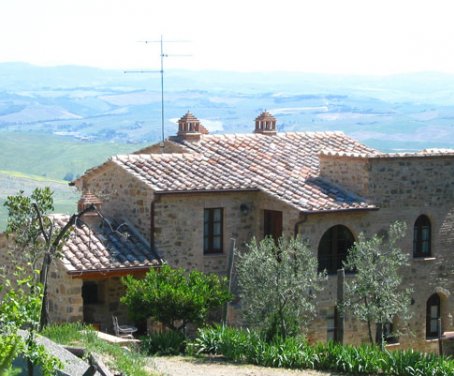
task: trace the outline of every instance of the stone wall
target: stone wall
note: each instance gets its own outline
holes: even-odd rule
[[[369,236],[387,229],[390,223],[398,220],[407,223],[407,234],[400,244],[401,249],[409,255],[409,265],[402,270],[405,285],[413,289],[413,304],[411,308],[413,316],[410,322],[410,328],[413,334],[400,338],[401,345],[429,351],[436,351],[437,347],[433,340],[425,340],[426,322],[426,302],[432,294],[437,293],[441,298],[442,331],[453,331],[454,304],[451,295],[454,290],[454,230],[454,158],[450,156],[405,156],[370,158],[371,159],[333,156],[321,156],[321,173],[334,182],[347,186],[356,193],[365,195],[370,201],[379,206],[379,210],[361,214],[346,213],[342,214],[311,215],[302,228],[303,235],[309,238],[315,249],[324,231],[332,225],[342,224],[348,227],[356,237],[361,231]],[[420,215],[426,215],[431,221],[431,258],[413,258],[413,227],[416,220]],[[335,296],[335,277],[330,277],[329,286],[325,294],[327,305]],[[358,176],[352,177],[355,172]]]
[[[320,176],[328,179],[333,182],[354,192],[359,195],[367,197],[369,192],[369,171],[370,167],[368,158],[362,157],[344,156],[322,154],[319,156],[320,160]]]
[[[288,206],[262,193],[254,192],[226,192],[214,195],[209,193],[161,195],[155,203],[154,215],[155,235],[155,247],[159,254],[172,266],[225,274],[227,270],[228,256],[231,249],[231,239],[235,239],[237,249],[244,249],[246,243],[250,241],[254,236],[259,239],[263,238],[263,213],[264,209],[283,211],[283,230],[285,235],[292,235],[295,221],[298,216],[298,212],[289,210]],[[224,219],[223,224],[223,254],[204,254],[203,247],[204,208],[223,208]],[[248,208],[242,212],[240,206]]]
[[[111,162],[102,169],[98,174],[90,175],[84,179],[83,186],[79,188],[85,191],[90,191],[103,201],[101,208],[102,213],[106,218],[113,219],[120,223],[126,219],[143,234],[146,239],[150,240],[151,212],[151,203],[154,197],[151,189],[144,183],[139,180],[134,178],[120,167]]]
[[[51,322],[83,322],[83,311],[82,288],[82,280],[71,278],[67,273],[61,261],[55,260],[51,265],[48,282],[48,301],[49,317]]]
[[[113,329],[112,316],[117,316],[118,320],[120,324],[130,323],[130,319],[128,317],[127,307],[120,302],[120,298],[125,294],[125,287],[121,282],[120,277],[113,277],[111,278],[93,280],[87,280],[83,282],[93,282],[97,284],[98,288],[99,300],[97,303],[89,304],[85,304],[83,309],[84,321],[88,323],[92,323],[102,331],[105,332],[113,333]]]

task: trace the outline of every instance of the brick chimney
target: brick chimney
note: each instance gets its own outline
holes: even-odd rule
[[[195,141],[199,140],[202,134],[208,134],[208,130],[204,127],[196,117],[188,111],[178,122],[178,131],[177,136],[181,138],[186,140]]]
[[[268,112],[266,110],[260,114],[255,120],[255,128],[254,133],[258,133],[268,135],[274,135],[277,133],[276,126],[276,118]]]
[[[93,204],[97,210],[98,211],[89,211],[82,216],[82,220],[88,224],[100,224],[101,218],[97,212],[101,210],[102,201],[96,196],[89,191],[86,191],[81,197],[78,202],[78,212],[80,212]]]

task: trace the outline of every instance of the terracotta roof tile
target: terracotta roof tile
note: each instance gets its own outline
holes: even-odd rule
[[[88,175],[101,169],[108,163],[116,164],[149,186],[157,193],[197,191],[201,192],[215,190],[223,191],[230,190],[260,190],[302,211],[312,212],[319,211],[375,208],[365,200],[351,192],[335,186],[319,177],[319,156],[322,152],[329,155],[333,153],[344,153],[357,156],[381,156],[377,151],[359,143],[340,132],[292,132],[273,135],[252,134],[234,135],[202,135],[198,141],[193,142],[172,136],[167,142],[177,146],[182,153],[121,155],[114,157],[107,163],[86,173]]]
[[[122,226],[122,232],[112,231],[109,226],[105,226],[101,229],[92,229],[79,220],[62,249],[63,254],[62,263],[68,272],[85,272],[109,270],[113,268],[129,267],[132,265],[136,267],[150,267],[159,265],[161,263],[156,256],[151,250],[148,244],[143,243],[127,230],[127,226]],[[58,215],[53,217],[57,225],[63,227],[70,217]]]

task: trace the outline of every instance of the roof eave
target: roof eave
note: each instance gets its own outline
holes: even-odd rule
[[[356,208],[344,208],[336,209],[316,210],[301,210],[301,213],[306,214],[326,214],[344,212],[352,212],[373,211],[377,211],[381,208],[375,206],[374,207]]]
[[[96,269],[82,270],[72,270],[67,272],[72,278],[77,279],[77,278],[84,279],[95,278],[113,277],[140,274],[148,271],[153,268],[157,268],[163,265],[159,262],[154,265],[143,266],[137,267],[129,267],[121,268],[123,267],[115,268]]]
[[[257,192],[261,190],[257,188],[247,188],[243,189],[223,189],[201,190],[179,190],[157,191],[153,192],[157,195],[163,195],[184,194],[193,194],[214,193],[230,193],[251,192]]]

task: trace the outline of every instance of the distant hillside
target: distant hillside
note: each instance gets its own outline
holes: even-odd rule
[[[5,132],[0,132],[0,169],[7,169],[54,179],[64,180],[72,180],[88,169],[102,163],[112,155],[128,153],[138,149],[146,144],[118,144],[110,142],[100,142],[94,143],[77,141],[71,138],[61,137],[51,134],[32,132]]]
[[[383,151],[417,150],[431,147],[454,148],[454,76],[432,73],[379,77],[318,75],[286,72],[253,73],[176,71],[167,71],[165,78],[165,136],[176,134],[176,120],[189,110],[197,116],[211,133],[247,133],[252,131],[255,117],[265,108],[278,118],[278,131],[317,131],[340,130],[362,142]],[[53,179],[72,179],[82,174],[85,170],[101,163],[112,155],[128,153],[158,141],[161,136],[161,99],[159,75],[126,74],[116,71],[74,66],[52,67],[40,67],[19,63],[0,64],[0,170],[11,170]],[[6,197],[4,183],[18,191],[23,186],[30,190],[33,186],[43,183],[36,180],[2,174],[0,185],[0,201]],[[54,190],[63,192],[62,203],[69,198],[67,188],[57,184]]]
[[[55,211],[59,213],[65,213],[70,214],[74,213],[76,209],[76,205],[79,195],[74,188],[69,187],[67,182],[60,180],[42,178],[44,177],[23,174],[15,171],[8,171],[0,170],[0,232],[5,229],[8,214],[6,209],[3,205],[7,196],[11,195],[15,195],[21,190],[25,192],[25,194],[29,194],[37,187],[42,188],[46,186],[50,187],[54,193],[54,197]]]
[[[277,116],[280,131],[315,130],[341,130],[365,143],[372,143],[380,149],[399,148],[418,149],[426,143],[431,146],[454,147],[454,76],[431,73],[378,77],[321,75],[284,72],[256,73],[168,71],[165,78],[165,134],[171,135],[176,133],[176,120],[189,110],[202,120],[211,132],[250,132],[253,128],[253,119],[265,108]],[[4,132],[36,133],[57,136],[79,142],[151,143],[159,139],[161,131],[160,75],[125,74],[121,72],[74,66],[47,68],[16,63],[0,64],[0,135]]]

